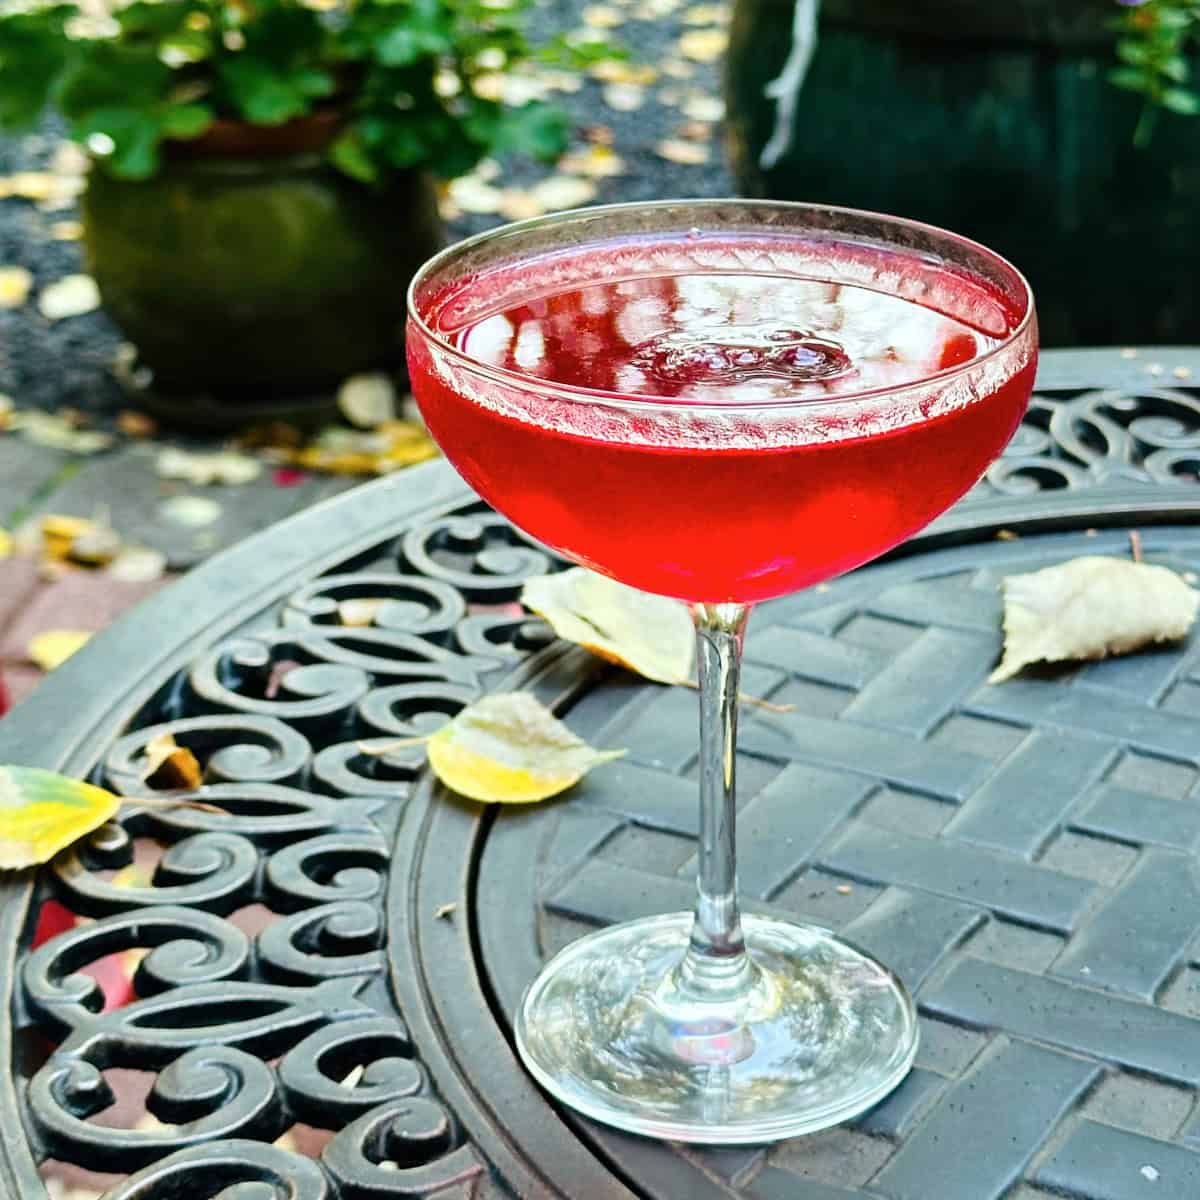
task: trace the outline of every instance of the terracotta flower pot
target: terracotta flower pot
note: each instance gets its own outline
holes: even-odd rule
[[[349,373],[402,365],[405,292],[412,273],[444,240],[433,187],[424,174],[399,172],[378,188],[362,185],[327,165],[321,153],[338,129],[336,117],[324,116],[268,130],[222,121],[200,141],[173,147],[161,172],[148,182],[128,182],[93,170],[83,202],[86,249],[106,309],[137,349],[140,363],[154,373],[149,406],[195,424],[231,424],[324,399]]]
[[[784,73],[793,47],[793,0],[736,0],[727,68],[730,149],[740,184],[748,194],[843,204],[923,219],[978,239],[1007,255],[1031,277],[1045,344],[1095,344],[1196,341],[1200,334],[1200,128],[1194,120],[1162,113],[1146,149],[1133,144],[1142,98],[1116,89],[1105,77],[1115,62],[1110,21],[1119,9],[1111,0],[1013,0],[1002,5],[971,0],[824,0],[815,54],[801,88],[778,97],[767,85]]]

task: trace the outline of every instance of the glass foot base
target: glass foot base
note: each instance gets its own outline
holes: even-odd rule
[[[515,1021],[518,1051],[533,1077],[557,1099],[597,1121],[640,1134],[676,1141],[716,1144],[760,1143],[813,1132],[850,1119],[878,1102],[900,1083],[912,1064],[919,1038],[915,1009],[903,985],[888,969],[819,928],[750,916],[742,918],[752,969],[748,988],[732,1000],[698,1002],[679,987],[676,969],[688,944],[693,915],[680,912],[603,929],[570,945],[549,963],[527,991]]]

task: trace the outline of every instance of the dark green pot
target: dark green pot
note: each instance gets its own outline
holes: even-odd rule
[[[740,185],[748,194],[815,201],[886,211],[942,225],[986,243],[1014,261],[1033,282],[1045,345],[1200,342],[1200,121],[1162,113],[1145,150],[1132,144],[1142,100],[1113,87],[1104,77],[1113,64],[1112,0],[1015,0],[1002,4],[968,0],[825,0],[817,50],[798,99],[791,135],[778,162],[765,167],[761,157],[775,129],[776,103],[762,89],[783,70],[791,46],[792,0],[736,0],[726,77],[731,155]]]
[[[271,158],[197,158],[169,162],[162,174],[147,182],[125,182],[94,170],[82,205],[89,267],[99,284],[105,308],[137,349],[140,363],[152,370],[154,397],[178,397],[176,415],[187,420],[190,396],[197,423],[216,422],[243,409],[279,411],[301,396],[321,397],[352,372],[402,365],[406,288],[413,273],[444,241],[434,190],[423,174],[400,173],[378,190],[356,183],[326,165],[317,153]]]

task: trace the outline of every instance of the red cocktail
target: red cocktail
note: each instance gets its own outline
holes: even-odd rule
[[[698,1141],[760,1141],[815,1129],[858,1113],[893,1088],[911,1064],[917,1033],[910,999],[888,970],[820,930],[738,915],[733,866],[733,763],[738,661],[748,605],[807,586],[872,559],[926,524],[964,493],[1009,440],[1027,404],[1036,364],[1036,328],[1029,289],[1014,270],[987,250],[942,231],[869,213],[747,201],[619,206],[524,223],[451,248],[425,268],[413,285],[408,354],[416,398],[435,438],[470,485],[515,524],[574,560],[636,587],[690,601],[697,621],[702,704],[700,899],[696,910],[602,931],[571,946],[533,983],[517,1021],[518,1045],[531,1071],[556,1096],[599,1119],[644,1133]]]

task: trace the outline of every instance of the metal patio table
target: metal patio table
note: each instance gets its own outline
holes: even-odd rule
[[[999,651],[1000,578],[1082,553],[1127,554],[1136,528],[1149,559],[1200,575],[1200,350],[1047,352],[1030,415],[1008,452],[966,500],[890,559],[755,613],[745,690],[797,706],[790,714],[744,709],[740,762],[741,874],[747,905],[835,926],[897,968],[918,996],[924,1036],[914,1072],[887,1101],[851,1125],[769,1148],[712,1149],[667,1145],[611,1132],[553,1107],[518,1066],[507,1018],[542,958],[596,924],[689,906],[695,846],[695,695],[641,681],[551,637],[544,625],[512,611],[523,579],[557,564],[477,501],[444,463],[415,468],[310,509],[209,562],[99,636],[0,724],[0,759],[88,776],[136,796],[145,744],[165,731],[197,753],[219,813],[129,805],[115,822],[35,876],[9,877],[0,903],[0,982],[7,1016],[0,1042],[0,1196],[44,1196],[38,1162],[62,1160],[120,1176],[109,1194],[127,1200],[331,1200],[544,1198],[694,1200],[1031,1200],[1049,1194],[1112,1200],[1179,1200],[1200,1195],[1200,645],[1175,646],[1074,669],[1037,669],[998,687],[984,683]],[[553,803],[501,812],[456,800],[432,784],[419,747],[372,759],[358,747],[428,731],[480,693],[525,688],[559,708],[584,738],[630,751]],[[123,950],[142,950],[135,1002],[105,1013],[81,966]],[[104,1124],[108,1070],[152,1072],[151,1120],[120,1130]],[[36,909],[51,895],[88,921],[30,951]],[[123,887],[111,877],[147,837],[165,847],[152,880]],[[294,1124],[334,1131],[316,1161],[274,1142]],[[349,597],[386,599],[370,628],[341,626],[336,605]],[[276,916],[256,932],[228,918],[258,903]]]

